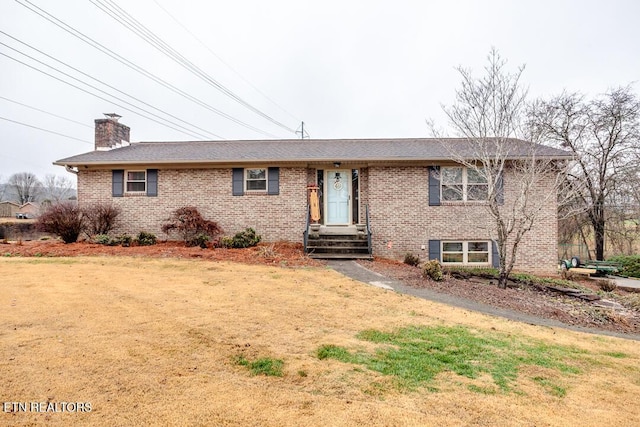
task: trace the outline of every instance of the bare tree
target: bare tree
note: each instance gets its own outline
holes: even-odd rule
[[[468,69],[457,68],[462,77],[462,87],[456,91],[456,103],[449,107],[443,106],[451,127],[463,141],[440,138],[454,160],[465,167],[474,177],[474,182],[481,184],[482,194],[475,198],[488,211],[492,224],[482,225],[497,245],[499,260],[499,287],[504,289],[517,258],[519,246],[527,232],[546,215],[556,215],[555,209],[551,214],[545,206],[555,202],[559,171],[563,164],[561,152],[533,143],[538,138],[525,127],[527,110],[526,91],[521,88],[520,80],[524,67],[519,67],[515,73],[505,72],[506,61],[502,60],[497,51],[493,48],[489,53],[485,77],[475,78]],[[503,176],[509,174],[509,189],[507,198],[503,194]],[[432,130],[437,137],[443,135],[432,126]]]
[[[0,175],[0,202],[4,201],[5,200],[6,190],[6,186],[7,184],[3,182],[3,177],[4,176]]]
[[[630,87],[621,87],[610,91],[591,100],[586,100],[584,96],[578,93],[563,93],[547,101],[538,101],[532,111],[531,122],[546,139],[561,148],[569,150],[574,154],[576,162],[568,175],[568,185],[576,201],[575,205],[581,208],[575,214],[582,212],[587,215],[593,231],[596,260],[604,260],[606,227],[608,215],[606,211],[616,204],[614,200],[619,198],[623,181],[633,175],[637,176],[637,163],[640,153],[640,102]],[[632,186],[638,187],[637,179]]]
[[[19,204],[23,204],[36,201],[42,190],[42,185],[36,175],[30,172],[14,173],[9,179],[8,182],[9,189],[13,191],[17,195]]]
[[[56,204],[61,202],[67,200],[75,194],[75,186],[72,180],[65,176],[60,176],[52,174],[45,175],[42,183],[43,191],[43,197],[48,200],[53,204]]]

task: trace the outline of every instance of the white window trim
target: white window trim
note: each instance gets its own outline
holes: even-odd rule
[[[468,200],[468,167],[464,166],[441,166],[440,192],[440,201],[447,203],[461,203],[465,202],[478,203],[482,203],[487,201],[487,199],[475,200]],[[445,200],[443,196],[443,188],[448,185],[444,183],[442,178],[444,169],[462,169],[462,200]],[[486,184],[488,188],[488,184]]]
[[[440,251],[442,263],[446,265],[457,265],[480,266],[492,266],[492,242],[488,240],[443,240],[441,242]],[[469,252],[468,248],[470,242],[478,242],[487,243],[487,262],[469,262],[468,259]],[[444,262],[444,256],[445,252],[444,249],[444,245],[447,243],[462,243],[463,262]],[[486,253],[484,252],[475,252],[478,253]],[[453,252],[447,252],[450,253],[455,253]]]
[[[124,170],[124,192],[130,194],[146,194],[148,185],[147,181],[148,177],[147,170]],[[140,182],[144,182],[145,186],[144,190],[138,191],[128,191],[128,182],[136,183]],[[144,181],[140,180],[128,180],[129,173],[138,173],[140,172],[144,173]]]
[[[267,193],[269,185],[269,171],[268,167],[253,167],[249,168],[244,168],[244,175],[243,179],[244,189],[245,193]],[[265,170],[265,179],[264,177],[265,185],[265,189],[248,189],[248,181],[262,181],[262,179],[258,180],[254,179],[250,180],[248,178],[248,170]]]

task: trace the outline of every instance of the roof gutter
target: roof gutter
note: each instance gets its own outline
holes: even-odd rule
[[[79,171],[66,164],[64,166],[66,171],[73,174],[78,175]]]
[[[106,166],[151,164],[164,165],[201,165],[205,164],[214,165],[245,164],[306,163],[333,163],[336,161],[345,162],[354,162],[358,163],[363,162],[438,162],[456,160],[449,157],[431,158],[399,157],[344,158],[338,156],[334,158],[325,158],[267,159],[235,159],[213,160],[204,159],[182,160],[144,160],[140,159],[136,160],[92,161],[84,161],[64,163],[54,162],[54,165],[64,166],[70,173],[79,173],[71,169],[71,167],[92,166]],[[546,156],[536,156],[540,159],[553,160],[569,160],[573,156],[560,156],[556,155]],[[517,160],[531,158],[528,156],[510,156],[506,160]]]

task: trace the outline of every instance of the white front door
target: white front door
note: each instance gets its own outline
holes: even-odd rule
[[[326,190],[326,214],[325,223],[328,225],[349,225],[351,222],[351,211],[350,206],[351,196],[350,192],[351,188],[351,170],[331,170],[326,172],[325,184]]]

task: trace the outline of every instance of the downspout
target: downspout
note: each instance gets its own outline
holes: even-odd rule
[[[70,166],[69,165],[65,165],[65,170],[70,173],[77,175],[78,175],[79,171],[74,169]]]

